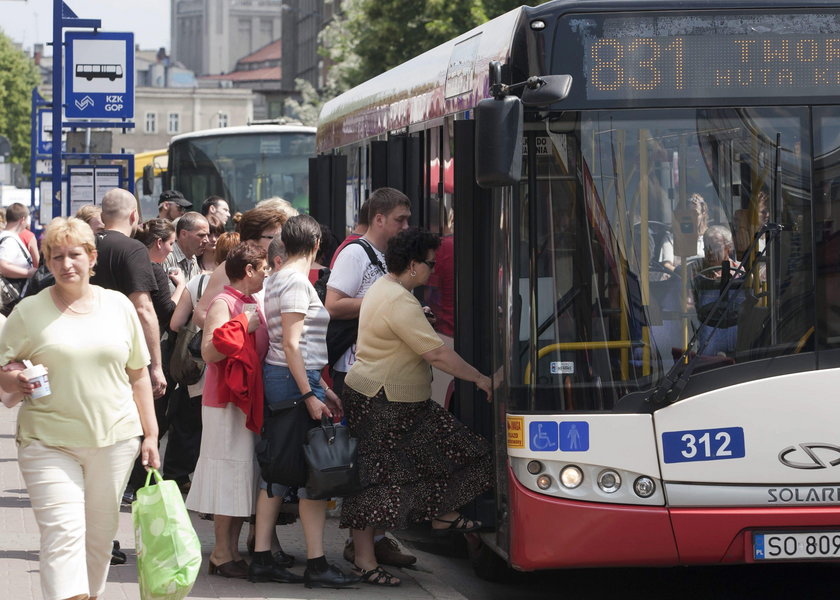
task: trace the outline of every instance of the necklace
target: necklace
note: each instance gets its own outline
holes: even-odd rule
[[[94,307],[92,301],[90,308],[86,311],[80,311],[73,308],[66,301],[62,296],[58,289],[59,288],[54,288],[56,296],[64,307],[71,311],[71,312],[79,315],[83,315],[88,314],[92,311]],[[91,301],[95,300],[95,298],[91,293]]]
[[[404,284],[395,276],[391,274],[389,274],[388,277],[388,279],[397,283],[402,287],[405,288]]]

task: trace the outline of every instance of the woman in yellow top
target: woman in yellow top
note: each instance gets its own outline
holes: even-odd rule
[[[17,433],[18,459],[41,535],[40,569],[43,600],[96,599],[104,590],[111,557],[112,542],[118,527],[120,501],[134,460],[140,450],[143,465],[159,468],[158,435],[148,369],[150,357],[135,309],[125,295],[88,283],[97,255],[93,231],[83,220],[58,218],[49,223],[42,245],[48,268],[55,277],[55,285],[21,301],[11,313],[0,335],[0,365],[27,360],[47,368],[50,387],[49,394],[36,393],[19,368],[0,372],[0,385],[8,392],[20,392],[26,396],[19,411]]]
[[[492,486],[492,460],[489,444],[460,423],[431,398],[431,366],[475,384],[491,398],[491,380],[464,361],[458,354],[443,344],[411,290],[426,283],[435,265],[435,251],[441,242],[435,235],[411,228],[389,240],[385,257],[389,273],[378,280],[368,291],[361,305],[356,360],[346,376],[343,397],[349,429],[359,440],[359,462],[364,490],[344,500],[340,526],[353,528],[356,572],[369,584],[393,586],[401,582],[376,563],[373,544],[373,529],[392,530],[404,529],[414,522],[431,521],[432,530],[439,533],[464,533],[480,529],[481,523],[465,518],[456,510]]]

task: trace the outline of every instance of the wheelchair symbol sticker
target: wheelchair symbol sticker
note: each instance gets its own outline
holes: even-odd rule
[[[589,426],[588,422],[582,421],[580,422],[560,422],[559,427],[559,450],[566,452],[583,452],[589,450]]]
[[[555,451],[558,449],[558,426],[556,422],[530,422],[529,434],[530,450],[544,452]]]

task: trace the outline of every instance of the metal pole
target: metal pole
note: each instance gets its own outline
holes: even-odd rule
[[[32,91],[31,104],[31,133],[30,156],[30,196],[31,218],[34,218],[35,198],[36,174],[37,170],[36,166],[37,162],[38,138],[38,92],[36,86]]]
[[[52,97],[53,131],[52,158],[52,214],[53,218],[61,216],[61,205],[66,199],[61,197],[62,171],[61,143],[63,96],[63,37],[62,30],[63,8],[63,0],[53,0],[53,35],[52,42],[53,48]],[[42,197],[41,202],[45,202]]]

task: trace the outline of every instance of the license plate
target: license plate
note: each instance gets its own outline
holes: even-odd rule
[[[832,558],[840,558],[840,531],[830,531],[826,532],[790,533],[785,532],[753,533],[753,556],[755,560],[786,560]]]

